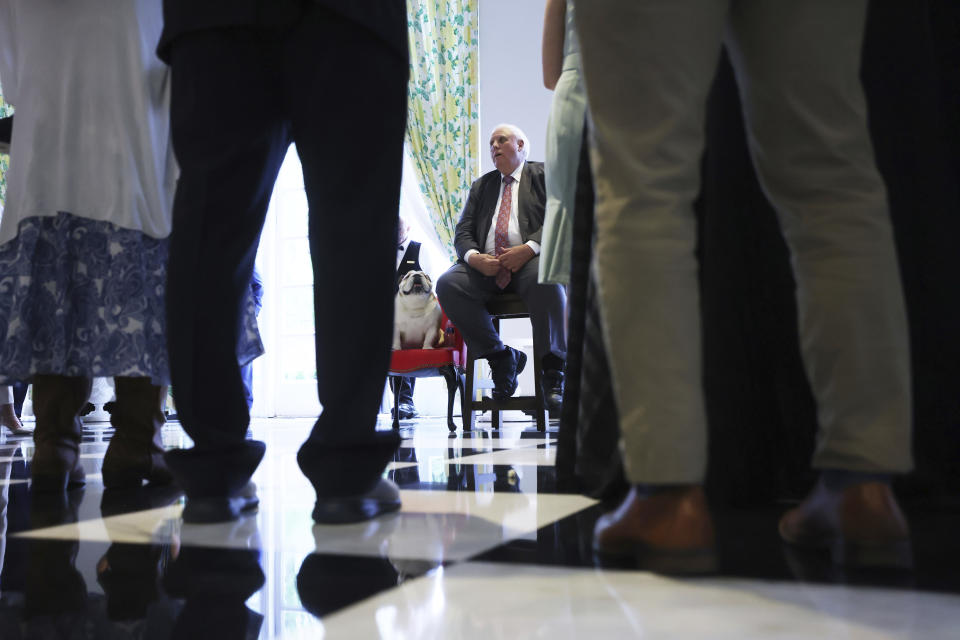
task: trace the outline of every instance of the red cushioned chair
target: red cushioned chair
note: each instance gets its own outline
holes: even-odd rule
[[[448,391],[448,428],[452,433],[458,429],[453,420],[453,411],[455,395],[459,388],[462,403],[464,399],[464,375],[467,359],[466,347],[461,335],[444,313],[441,325],[444,331],[444,341],[440,348],[432,349],[406,349],[393,351],[388,375],[411,377],[423,377],[444,376]],[[393,429],[399,429],[399,396],[394,393],[394,410]]]

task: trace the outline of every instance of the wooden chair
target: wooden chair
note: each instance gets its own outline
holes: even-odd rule
[[[521,410],[534,413],[538,432],[546,432],[547,420],[541,381],[541,355],[534,346],[533,359],[527,363],[526,367],[534,367],[534,395],[514,397],[503,400],[496,400],[491,397],[484,397],[480,400],[476,400],[476,393],[480,386],[475,376],[476,361],[472,353],[467,352],[465,391],[463,405],[463,419],[464,431],[472,430],[475,423],[475,415],[477,411],[491,410],[491,425],[493,430],[499,430],[501,421],[501,412],[507,410]],[[486,306],[493,320],[494,326],[499,333],[501,319],[529,318],[529,313],[522,298],[516,294],[500,294],[491,299]]]

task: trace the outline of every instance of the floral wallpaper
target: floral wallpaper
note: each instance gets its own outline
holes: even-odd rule
[[[451,259],[455,260],[454,231],[472,182],[479,176],[478,22],[478,0],[407,0],[411,63],[409,92],[407,137],[421,192],[439,237]]]

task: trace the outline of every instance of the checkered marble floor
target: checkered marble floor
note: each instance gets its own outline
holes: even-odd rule
[[[850,575],[816,559],[797,558],[776,542],[775,521],[782,508],[717,513],[722,570],[710,578],[676,579],[628,568],[596,567],[590,548],[592,527],[603,507],[590,498],[556,492],[556,432],[538,433],[530,423],[514,422],[494,434],[483,423],[472,434],[449,434],[442,419],[422,419],[402,423],[403,444],[385,473],[402,487],[402,511],[358,525],[319,526],[310,521],[313,491],[296,466],[295,455],[313,420],[254,420],[254,437],[267,442],[267,455],[254,477],[261,501],[258,513],[231,524],[186,525],[179,519],[183,498],[175,491],[147,491],[119,497],[104,494],[99,469],[112,432],[104,425],[87,425],[81,453],[88,486],[40,512],[30,507],[29,464],[33,452],[31,439],[6,439],[0,449],[0,639],[63,637],[64,628],[88,638],[430,638],[957,638],[960,627],[960,580],[957,570],[955,514],[924,522],[916,532],[918,567],[914,574]],[[167,447],[189,446],[189,440],[175,422],[164,428]]]

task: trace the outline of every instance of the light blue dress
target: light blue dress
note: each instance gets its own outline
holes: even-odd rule
[[[567,285],[570,279],[573,207],[586,109],[586,96],[581,70],[579,45],[575,29],[573,1],[567,0],[566,5],[564,48],[562,71],[555,90],[547,128],[545,174],[547,200],[541,248],[539,282]]]

